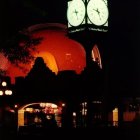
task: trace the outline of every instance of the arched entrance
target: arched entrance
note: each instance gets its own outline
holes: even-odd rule
[[[52,119],[57,123],[55,124],[59,127],[61,127],[62,124],[61,123],[62,106],[58,106],[57,104],[45,102],[40,102],[36,103],[33,103],[27,104],[19,108],[18,113],[18,129],[21,126],[25,126],[32,125],[40,127],[45,124],[48,120],[52,120]]]

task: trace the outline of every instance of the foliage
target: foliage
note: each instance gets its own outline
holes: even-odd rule
[[[32,54],[31,53],[32,51],[36,49],[36,45],[40,43],[41,38],[32,38],[29,36],[21,34],[18,35],[16,35],[11,38],[12,39],[7,40],[5,45],[1,50],[2,54],[3,52],[6,57],[7,57],[10,62],[16,64],[20,62],[25,63],[26,63],[30,62],[33,58]],[[20,42],[22,43],[21,45]],[[22,42],[20,41],[24,41]]]
[[[18,32],[17,34],[13,35],[14,36],[8,38],[0,44],[3,44],[0,47],[0,52],[3,53],[6,58],[13,64],[19,67],[20,67],[20,63],[26,64],[31,62],[34,58],[34,57],[31,52],[36,50],[37,45],[39,44],[42,39],[43,38],[34,38],[30,35],[29,34],[25,34]],[[4,70],[0,70],[1,75],[3,72],[4,74]]]
[[[5,76],[6,75],[6,71],[1,69],[0,70],[0,76]]]

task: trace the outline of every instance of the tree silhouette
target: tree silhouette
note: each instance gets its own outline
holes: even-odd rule
[[[22,64],[30,63],[34,58],[34,57],[31,52],[36,50],[36,46],[41,42],[42,38],[33,38],[30,34],[21,32],[19,32],[17,33],[12,36],[8,37],[4,39],[1,39],[0,53],[1,53],[13,64],[19,67],[19,63],[24,63]],[[0,70],[0,73],[1,75],[5,73],[4,72],[3,70]]]

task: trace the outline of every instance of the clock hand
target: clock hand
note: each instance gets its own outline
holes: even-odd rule
[[[99,16],[99,17],[101,21],[100,12],[98,9],[99,8],[95,9],[92,10],[96,11]]]
[[[92,9],[95,11],[98,13],[97,9]]]
[[[78,11],[76,11],[76,8],[74,12],[76,15],[78,20]]]
[[[97,7],[97,12],[99,16],[99,17],[101,21],[100,12]]]

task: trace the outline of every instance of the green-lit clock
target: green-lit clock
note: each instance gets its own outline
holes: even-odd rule
[[[67,11],[68,28],[68,32],[70,33],[82,31],[87,30],[85,31],[91,30],[89,31],[94,31],[107,32],[108,30],[108,23],[109,15],[108,4],[108,0],[72,0],[68,2]]]
[[[108,1],[102,0],[90,0],[87,5],[87,14],[89,19],[89,23],[93,24],[97,26],[101,26],[106,24],[108,21],[108,17],[109,15],[107,3],[106,2]]]
[[[70,26],[74,26],[75,27],[80,25],[84,21],[86,10],[85,5],[83,1],[84,0],[73,0],[68,2],[67,16],[68,22]]]

